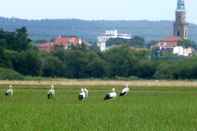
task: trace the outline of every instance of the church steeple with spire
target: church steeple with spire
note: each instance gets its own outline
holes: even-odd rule
[[[183,39],[187,39],[188,37],[188,25],[186,21],[186,14],[185,5],[185,1],[183,0],[178,0],[177,3],[176,16],[176,20],[174,24],[174,36],[175,36],[179,37]]]
[[[177,5],[177,10],[175,11],[181,11],[185,12],[185,4],[184,0],[178,0]]]

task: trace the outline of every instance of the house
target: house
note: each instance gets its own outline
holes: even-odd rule
[[[168,51],[173,52],[171,53],[179,56],[186,56],[184,57],[192,56],[193,50],[191,47],[187,47],[187,48],[184,47],[179,45],[179,44],[182,39],[179,37],[173,36],[169,36],[171,37],[168,37],[159,41],[157,44],[152,46],[151,48],[157,49],[157,51],[162,52]]]
[[[58,46],[62,46],[66,49],[67,49],[69,45],[75,45],[73,46],[81,45],[82,44],[82,40],[76,36],[60,36],[56,38],[55,37],[54,44],[54,45]]]
[[[38,44],[38,47],[40,51],[50,52],[54,50],[56,47],[61,46],[65,49],[69,49],[67,48],[71,45],[75,46],[83,44],[82,43],[82,41],[79,37],[75,36],[59,36],[57,37],[50,42],[46,42]]]
[[[128,34],[124,33],[119,33],[118,30],[106,30],[104,34],[101,34],[101,35],[97,37],[97,45],[99,48],[101,52],[102,50],[102,52],[110,48],[112,47],[108,47],[106,44],[109,39],[121,38],[124,39],[129,39],[133,38]]]
[[[184,57],[192,56],[192,48],[191,47],[185,48],[181,46],[176,46],[175,48],[174,46],[173,53],[174,54],[175,54],[179,56],[186,56]]]
[[[179,37],[174,36],[170,36],[170,37],[165,38],[159,41],[156,45],[157,46],[153,46],[159,48],[161,50],[173,50],[174,47],[178,46],[178,44],[181,40],[181,38]]]
[[[37,45],[39,46],[37,46],[40,51],[49,52],[51,52],[54,48],[53,43],[51,42],[47,42],[43,43]]]

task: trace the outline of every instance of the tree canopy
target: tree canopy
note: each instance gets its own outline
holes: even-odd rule
[[[151,50],[147,48],[143,48],[140,46],[140,48],[133,48],[133,45],[138,45],[143,44],[144,40],[141,38],[135,38],[130,41],[132,46],[128,43],[124,41],[120,40],[122,44],[114,47],[104,52],[100,52],[99,50],[95,49],[84,44],[77,46],[71,46],[66,50],[61,47],[56,48],[53,52],[48,53],[39,51],[35,46],[31,44],[31,41],[28,37],[27,29],[23,28],[18,29],[14,32],[9,32],[0,30],[0,61],[1,75],[0,79],[14,79],[10,75],[13,73],[15,77],[21,79],[25,76],[53,77],[71,78],[75,78],[79,79],[84,78],[114,79],[118,78],[137,79],[197,79],[197,57],[195,56],[187,58],[161,59],[151,59]],[[188,40],[181,43],[187,46],[188,44]]]

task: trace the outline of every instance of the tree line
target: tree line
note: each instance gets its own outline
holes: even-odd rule
[[[52,52],[48,53],[39,51],[34,45],[28,37],[27,31],[25,27],[18,29],[14,32],[8,32],[0,29],[0,79],[25,79],[26,76],[39,77],[67,78],[86,79],[94,78],[101,79],[197,79],[197,57],[162,60],[164,59],[151,59],[151,51],[147,48],[132,48],[126,44],[125,45],[112,48],[104,52],[101,52],[95,48],[87,46],[84,44],[77,46],[72,46],[66,50],[60,47]]]

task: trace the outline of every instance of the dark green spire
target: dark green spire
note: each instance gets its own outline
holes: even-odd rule
[[[177,5],[177,11],[185,11],[185,1],[183,0],[178,0]]]

